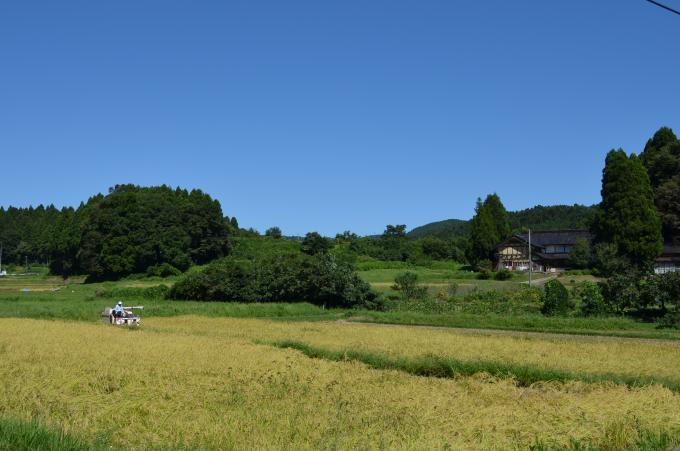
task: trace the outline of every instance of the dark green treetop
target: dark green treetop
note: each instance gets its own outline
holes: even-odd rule
[[[680,245],[680,142],[670,128],[661,127],[647,143],[641,155],[641,159],[648,172],[654,193],[656,206],[660,214],[662,222],[662,232],[666,241],[673,242]]]
[[[594,225],[596,240],[602,243],[611,243],[616,246],[618,254],[624,257],[637,268],[648,267],[660,253],[662,248],[661,224],[659,216],[654,206],[653,193],[647,173],[640,159],[635,155],[628,156],[622,149],[610,151],[606,158],[602,182],[602,201],[600,211]]]
[[[509,236],[511,232],[511,227],[509,222],[507,213],[498,195],[494,193],[487,196],[484,202],[478,199],[475,211],[476,213],[471,222],[470,233],[470,242],[466,254],[468,259],[471,264],[476,265],[483,260],[492,260],[494,251],[497,245]]]

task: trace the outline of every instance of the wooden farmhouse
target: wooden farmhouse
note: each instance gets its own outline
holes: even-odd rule
[[[664,244],[662,255],[655,260],[655,273],[660,274],[677,271],[680,271],[680,245]]]
[[[578,240],[585,240],[589,242],[593,239],[590,232],[586,230],[556,230],[554,231],[531,231],[531,250],[532,270],[539,272],[553,272],[566,269],[569,265],[569,253]],[[499,245],[496,250],[496,269],[507,269],[511,271],[529,271],[529,239],[528,234],[515,234]]]
[[[586,230],[557,230],[555,231],[531,231],[531,246],[532,270],[538,272],[554,272],[569,269],[569,255],[572,248],[578,240],[592,241],[592,234]],[[511,271],[529,271],[529,245],[528,234],[515,234],[503,242],[496,248],[495,263],[496,269],[507,269]],[[680,245],[665,244],[661,255],[655,261],[654,269],[657,274],[661,274],[680,270]]]

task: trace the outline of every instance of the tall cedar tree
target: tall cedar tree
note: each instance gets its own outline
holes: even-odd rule
[[[509,236],[511,232],[511,228],[507,213],[498,195],[494,193],[487,196],[483,204],[479,198],[475,209],[476,213],[471,222],[470,231],[470,242],[466,254],[469,261],[472,265],[476,265],[483,260],[493,260],[493,254],[497,245]]]
[[[615,244],[619,254],[629,260],[631,264],[642,269],[647,268],[660,253],[662,248],[661,224],[659,216],[654,206],[653,193],[647,173],[640,159],[634,154],[629,157],[622,149],[610,151],[606,158],[602,182],[602,199],[601,208],[594,229],[598,242]]]
[[[661,217],[662,225],[662,232],[665,240],[680,245],[680,142],[670,128],[661,127],[647,143],[641,155],[642,162],[647,169],[654,192],[656,206]]]

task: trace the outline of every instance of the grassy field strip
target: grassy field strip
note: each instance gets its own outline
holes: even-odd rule
[[[309,345],[301,342],[283,340],[279,341],[261,343],[281,348],[298,350],[308,357],[324,359],[332,361],[357,361],[365,364],[372,368],[382,370],[397,370],[418,376],[448,378],[474,375],[480,373],[487,373],[494,377],[503,378],[511,378],[520,386],[527,387],[540,382],[563,382],[578,381],[586,383],[604,383],[609,382],[634,388],[657,384],[676,392],[680,393],[680,383],[653,377],[634,377],[615,374],[600,374],[574,373],[558,370],[512,364],[503,362],[485,361],[465,361],[434,356],[425,356],[413,358],[401,357],[395,357],[375,352],[347,350],[335,351]]]
[[[402,326],[441,329],[449,329],[457,331],[475,331],[475,333],[483,333],[534,334],[547,336],[552,335],[561,336],[565,338],[572,336],[579,339],[590,336],[600,338],[666,341],[680,344],[680,332],[675,330],[652,330],[648,331],[624,330],[604,330],[577,328],[571,328],[562,326],[554,327],[538,327],[534,325],[530,327],[522,327],[521,323],[511,326],[497,325],[479,320],[467,321],[463,318],[450,317],[438,318],[434,315],[426,315],[430,318],[424,318],[417,320],[403,319],[400,314],[376,315],[374,311],[367,314],[363,312],[358,314],[349,314],[345,321],[349,322],[390,326]]]
[[[563,449],[577,442],[581,448],[622,449],[644,442],[651,450],[659,443],[675,442],[680,435],[680,395],[658,385],[633,388],[608,383],[540,382],[524,388],[507,379],[482,374],[452,379],[416,377],[400,371],[375,370],[362,363],[350,361],[336,362],[307,358],[298,351],[251,344],[274,330],[290,335],[325,332],[325,323],[283,323],[267,321],[183,317],[153,319],[157,325],[137,330],[116,329],[102,324],[0,318],[0,417],[28,421],[37,417],[45,427],[76,435],[89,443],[105,442],[107,446],[131,449],[190,447],[201,449],[476,449],[527,449],[538,442],[542,449]],[[340,325],[346,339],[358,329]]]
[[[553,339],[559,340],[590,341],[598,342],[610,340],[619,342],[646,343],[661,343],[673,346],[680,346],[680,337],[660,338],[654,336],[653,338],[637,335],[630,336],[618,334],[605,333],[603,334],[591,333],[581,330],[574,332],[565,332],[506,329],[445,326],[434,326],[423,324],[409,324],[386,322],[376,322],[360,316],[348,316],[345,318],[338,318],[337,323],[344,324],[358,323],[361,324],[368,324],[380,327],[411,327],[419,329],[425,329],[446,331],[450,331],[456,333],[489,336],[497,335],[500,336],[509,336],[522,338]]]
[[[165,331],[191,334],[199,331],[212,337],[228,339],[255,339],[268,342],[288,340],[336,352],[352,351],[383,354],[391,357],[416,359],[430,357],[467,362],[475,361],[500,362],[517,366],[559,371],[572,374],[614,375],[631,380],[649,381],[654,378],[668,385],[680,384],[680,346],[675,342],[658,342],[586,338],[582,340],[552,336],[519,336],[460,333],[453,329],[432,329],[397,326],[388,327],[359,323],[342,323],[334,322],[294,323],[257,320],[188,316],[173,318],[149,318],[144,326],[151,330],[159,328]]]
[[[680,340],[680,331],[671,329],[662,330],[658,329],[652,324],[640,323],[624,318],[555,318],[536,315],[529,317],[510,317],[494,314],[481,315],[462,313],[453,315],[439,314],[429,314],[414,312],[387,312],[361,311],[347,319],[354,322],[375,323],[394,325],[444,327],[453,328],[480,329],[561,334],[641,338],[668,340]]]
[[[86,444],[78,438],[72,435],[64,434],[62,431],[49,429],[37,421],[22,421],[10,418],[0,418],[0,450],[5,451],[31,451],[35,450],[50,451],[83,451],[104,448],[95,446],[91,444]]]

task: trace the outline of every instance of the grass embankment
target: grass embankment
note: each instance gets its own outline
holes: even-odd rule
[[[562,370],[521,365],[506,362],[477,360],[467,361],[431,355],[415,357],[394,357],[378,352],[355,351],[350,349],[337,351],[311,346],[301,342],[284,340],[268,343],[279,348],[298,350],[308,357],[336,361],[357,361],[379,370],[396,370],[419,376],[447,378],[452,378],[486,373],[494,377],[513,379],[519,386],[527,387],[539,382],[565,382],[578,381],[588,383],[601,383],[608,382],[624,385],[633,388],[656,384],[663,386],[675,392],[680,392],[680,382],[657,377],[631,376],[616,374],[599,374],[577,373]]]
[[[354,361],[333,362],[308,358],[296,351],[255,344],[251,341],[283,335],[331,340],[339,347],[382,338],[392,344],[391,328],[365,325],[346,325],[197,317],[153,318],[148,327],[131,331],[96,324],[20,319],[0,319],[0,348],[3,363],[0,367],[0,416],[25,419],[38,417],[68,433],[78,430],[78,436],[92,444],[103,437],[106,445],[120,448],[281,449],[357,448],[444,449],[527,449],[536,444],[541,449],[564,449],[577,442],[579,449],[624,449],[650,442],[646,437],[677,437],[680,432],[680,395],[658,385],[631,388],[610,383],[542,382],[520,387],[514,380],[482,374],[452,378],[417,377],[400,371],[376,370]],[[436,335],[454,335],[443,331],[420,331],[429,333],[408,345],[419,346],[418,340],[430,340],[437,346]],[[562,354],[553,341],[539,340],[546,353]],[[482,348],[498,346],[486,336],[474,337]],[[620,366],[627,366],[637,354],[619,354]],[[597,355],[588,363],[599,369]],[[400,336],[409,342],[411,333]]]
[[[674,329],[658,329],[656,324],[637,321],[627,317],[547,317],[539,314],[509,315],[502,315],[490,313],[484,314],[469,314],[465,313],[449,314],[431,314],[405,311],[397,312],[360,311],[353,314],[349,319],[356,322],[376,323],[400,325],[465,328],[567,334],[658,339],[680,340],[680,330]]]
[[[66,434],[61,431],[51,429],[45,426],[36,420],[28,421],[20,421],[15,419],[5,418],[0,418],[0,451],[7,451],[85,451],[99,448],[90,444],[86,444],[81,440],[71,435]]]

